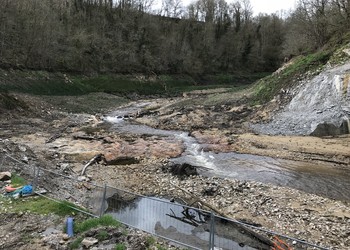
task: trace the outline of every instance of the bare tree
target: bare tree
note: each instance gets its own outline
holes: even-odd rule
[[[169,17],[180,18],[183,13],[183,9],[182,0],[163,0],[162,3],[161,14],[165,16]]]

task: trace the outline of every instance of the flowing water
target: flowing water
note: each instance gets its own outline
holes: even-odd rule
[[[233,153],[222,153],[204,152],[201,145],[197,143],[196,139],[190,136],[185,132],[171,131],[156,129],[143,125],[136,125],[129,122],[129,117],[136,113],[138,109],[148,104],[142,103],[137,105],[117,111],[104,119],[114,124],[113,129],[123,132],[138,134],[158,135],[175,137],[183,142],[185,150],[181,157],[171,159],[172,162],[181,164],[186,163],[191,165],[200,167],[201,174],[207,176],[214,176],[243,180],[255,181],[293,188],[334,199],[345,200],[350,200],[350,173],[345,169],[328,165],[324,165],[299,161],[294,161],[254,155]]]

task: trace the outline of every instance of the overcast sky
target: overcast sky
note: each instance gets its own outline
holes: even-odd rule
[[[260,13],[265,13],[269,14],[277,12],[275,11],[285,10],[287,11],[291,9],[294,9],[296,4],[296,0],[250,0],[250,2],[253,8],[254,15],[256,15]]]
[[[265,13],[269,14],[274,13],[278,11],[283,10],[287,11],[294,8],[296,4],[297,0],[250,0],[251,5],[253,8],[254,15],[258,15],[260,13]],[[184,6],[188,5],[195,0],[182,0]],[[235,1],[233,0],[227,0],[225,1],[229,3]]]
[[[250,0],[250,5],[252,6],[253,10],[253,15],[256,16],[260,13],[272,14],[280,11],[283,10],[287,12],[290,10],[294,10],[296,6],[296,4],[298,0]],[[162,5],[162,0],[155,0],[153,5],[154,9],[160,9]],[[182,0],[182,3],[184,7],[188,6],[189,4],[198,1],[196,0]],[[238,0],[225,0],[228,3],[235,2]]]

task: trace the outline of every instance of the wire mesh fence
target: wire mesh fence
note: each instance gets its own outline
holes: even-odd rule
[[[225,250],[246,249],[270,249],[271,242],[266,238],[245,227],[225,218],[216,216],[214,213],[196,207],[192,207],[182,204],[183,200],[170,200],[153,197],[147,197],[110,187],[106,188],[115,191],[109,191],[112,196],[106,197],[108,208],[104,211],[123,223],[169,240],[194,249],[221,249]]]
[[[295,239],[267,230],[217,215],[210,211],[204,210],[200,207],[188,206],[182,199],[168,199],[156,197],[148,197],[117,188],[93,183],[86,178],[73,173],[69,175],[65,172],[54,171],[31,165],[6,154],[0,154],[0,171],[12,170],[24,177],[33,187],[35,193],[57,201],[69,201],[82,208],[81,212],[97,217],[108,214],[124,224],[144,231],[175,243],[180,246],[191,249],[220,249],[224,250],[247,249],[270,249],[274,244],[268,236],[277,235],[287,239],[296,241],[298,249],[307,249],[311,247],[315,249],[326,249],[301,240]]]

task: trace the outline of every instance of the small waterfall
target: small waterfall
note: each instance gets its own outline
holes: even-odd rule
[[[121,116],[107,116],[103,118],[103,120],[108,122],[110,123],[115,123],[113,124],[118,123],[119,123],[123,121],[125,119]]]
[[[188,161],[193,165],[199,166],[211,169],[216,169],[214,162],[214,156],[209,153],[204,151],[202,147],[196,140],[196,139],[190,136],[186,133],[181,133],[176,135],[176,137],[182,140],[185,146],[185,151],[183,155],[186,159]]]

